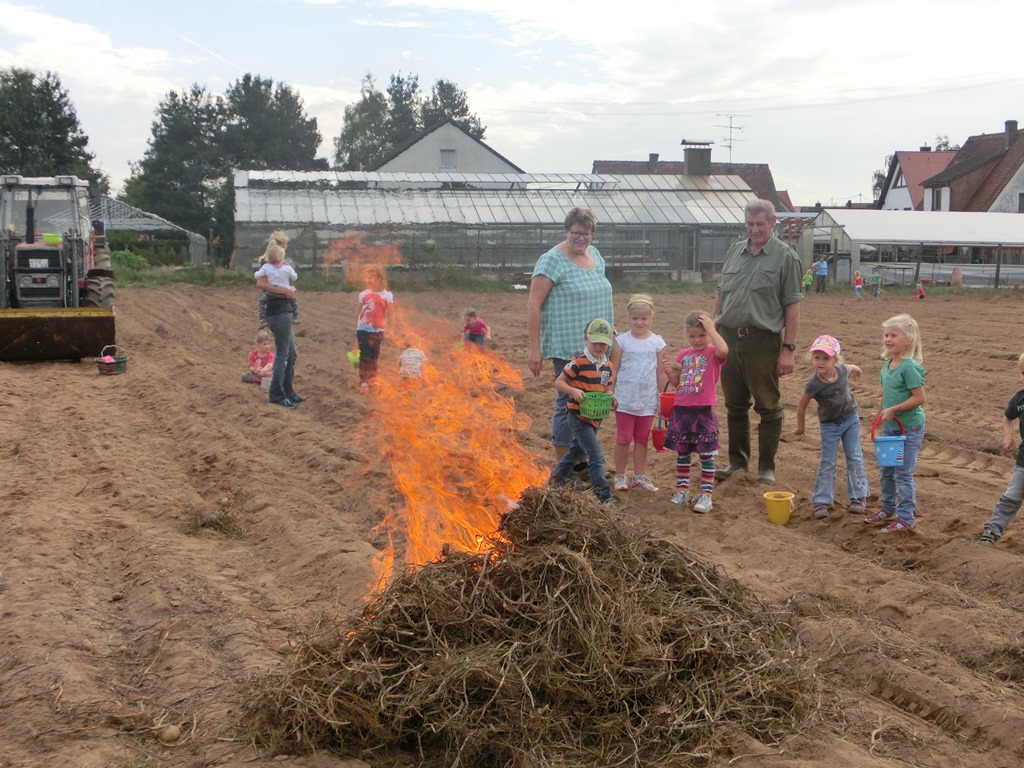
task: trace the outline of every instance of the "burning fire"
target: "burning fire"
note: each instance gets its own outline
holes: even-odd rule
[[[406,310],[398,296],[387,331],[379,365],[378,386],[371,388],[369,426],[359,432],[365,448],[378,450],[381,462],[390,467],[395,486],[405,504],[387,511],[377,530],[387,534],[390,544],[376,559],[377,586],[386,582],[399,555],[407,565],[421,565],[438,558],[444,546],[475,553],[497,529],[500,515],[512,507],[525,488],[546,483],[550,470],[518,443],[518,432],[530,428],[530,419],[517,411],[512,392],[523,390],[522,373],[497,353],[461,342],[461,325]],[[397,357],[407,346],[415,346],[428,356],[420,377],[406,379],[399,375]],[[360,263],[349,260],[348,275],[358,275]],[[396,263],[383,259],[375,263]]]

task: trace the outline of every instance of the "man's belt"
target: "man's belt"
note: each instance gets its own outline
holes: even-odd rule
[[[771,334],[776,332],[754,326],[748,327],[734,327],[737,337],[741,338],[753,335],[764,334]]]

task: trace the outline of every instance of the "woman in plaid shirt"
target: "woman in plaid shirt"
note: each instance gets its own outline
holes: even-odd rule
[[[591,244],[596,226],[596,218],[588,208],[572,208],[564,219],[565,239],[539,258],[532,275],[527,312],[529,339],[528,366],[535,377],[540,374],[544,360],[551,360],[553,377],[558,376],[567,364],[578,352],[580,330],[596,317],[607,318],[614,328],[612,288],[605,275],[605,263],[598,250]],[[566,394],[559,392],[556,398],[552,419],[552,440],[556,461],[566,453],[572,438],[566,414]]]

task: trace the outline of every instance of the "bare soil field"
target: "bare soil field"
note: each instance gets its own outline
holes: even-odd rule
[[[181,286],[163,290],[123,289],[117,297],[118,344],[131,357],[124,375],[100,376],[92,363],[0,364],[0,463],[0,766],[298,766],[373,766],[373,757],[262,754],[237,728],[247,681],[281,666],[314,621],[359,611],[389,542],[381,521],[411,504],[401,491],[403,464],[387,460],[386,443],[427,438],[442,492],[452,447],[415,428],[417,414],[395,397],[398,345],[384,346],[382,387],[366,396],[355,393],[355,374],[345,359],[354,337],[355,294],[303,294],[296,390],[309,400],[291,411],[268,404],[257,386],[239,383],[255,331],[255,290]],[[617,492],[622,514],[634,516],[740,582],[774,610],[793,616],[805,649],[820,661],[826,692],[839,711],[776,745],[746,742],[714,763],[749,768],[924,766],[939,768],[1013,768],[1024,763],[1024,521],[1016,522],[994,549],[977,544],[978,535],[1011,472],[1014,458],[1001,450],[999,424],[1006,401],[1016,389],[1024,295],[931,295],[923,302],[891,296],[860,301],[840,291],[803,302],[797,373],[783,380],[788,413],[776,489],[793,491],[797,504],[788,526],[772,525],[754,477],[736,476],[718,486],[713,512],[701,516],[671,504],[675,454],[650,454],[658,492]],[[820,332],[839,336],[846,360],[866,372],[857,385],[874,510],[879,486],[866,420],[879,397],[881,321],[905,310],[920,320],[925,352],[928,430],[917,470],[919,514],[916,534],[886,538],[846,511],[841,484],[832,516],[815,521],[809,507],[820,447],[812,407],[805,437],[792,437],[793,411],[810,368],[805,349]],[[547,435],[553,390],[549,377],[533,378],[526,368],[525,294],[396,293],[407,331],[417,330],[436,367],[467,353],[453,348],[465,306],[475,306],[494,331],[488,366],[502,372],[495,390],[515,406],[516,443],[540,477],[551,461]],[[677,350],[685,340],[682,319],[692,309],[711,307],[709,294],[656,296],[655,329]],[[601,434],[610,461],[613,435],[610,422]]]

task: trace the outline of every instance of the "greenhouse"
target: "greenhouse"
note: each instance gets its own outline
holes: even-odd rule
[[[606,260],[611,276],[638,273],[670,279],[694,279],[698,273],[718,272],[729,244],[745,235],[743,206],[755,196],[738,176],[662,176],[646,175],[235,171],[235,267],[246,269],[262,255],[269,233],[280,228],[290,237],[288,256],[301,268],[326,270],[351,259],[406,265],[460,265],[474,270],[516,278],[530,273],[538,256],[564,238],[563,223],[566,212],[574,206],[592,209],[598,220],[594,243]]]

